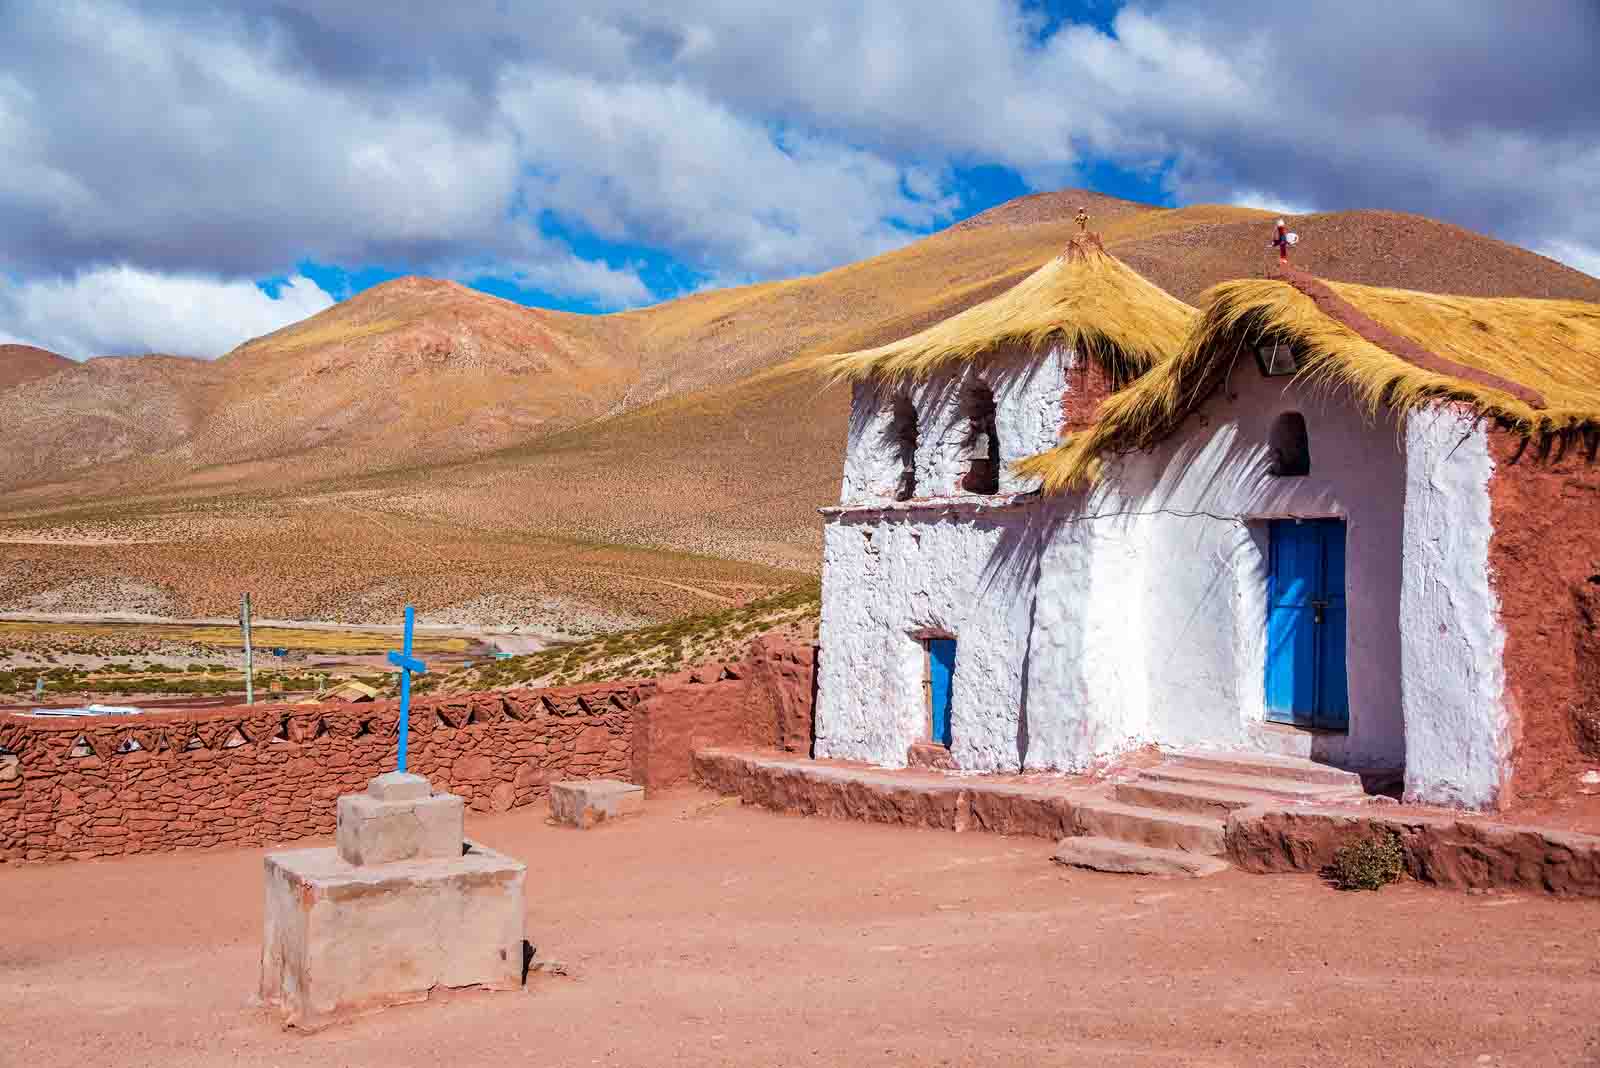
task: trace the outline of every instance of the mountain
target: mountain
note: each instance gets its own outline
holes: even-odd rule
[[[25,344],[0,344],[0,392],[22,383],[45,377],[75,365],[70,359],[44,349]]]
[[[242,588],[252,588],[265,616],[388,619],[409,599],[428,617],[507,622],[548,617],[579,625],[613,625],[726,604],[814,573],[821,540],[815,508],[836,498],[848,400],[786,366],[797,356],[869,346],[903,336],[1007,288],[1058,252],[1076,228],[1071,216],[1086,206],[1108,249],[1178,297],[1194,302],[1208,284],[1268,269],[1272,214],[1228,205],[1162,209],[1072,189],[1020,198],[901,249],[811,277],[714,291],[612,316],[582,316],[525,308],[446,282],[411,277],[384,284],[208,363],[161,357],[97,360],[0,391],[0,419],[13,429],[13,447],[1,459],[0,608],[73,603],[114,605],[126,583],[163,590],[175,612],[228,613]],[[1600,299],[1600,281],[1517,247],[1417,216],[1363,211],[1293,217],[1298,265],[1329,278],[1447,292]],[[87,581],[83,591],[63,600],[60,589]]]

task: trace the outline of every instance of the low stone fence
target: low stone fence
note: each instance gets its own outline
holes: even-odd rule
[[[397,702],[275,704],[117,717],[37,717],[0,713],[0,862],[75,859],[205,846],[275,844],[335,830],[335,797],[364,789],[369,778],[393,767],[397,746]],[[756,638],[739,661],[701,665],[670,677],[554,688],[415,697],[408,742],[410,769],[427,776],[436,788],[458,794],[477,812],[503,811],[545,798],[548,782],[571,778],[618,778],[657,788],[688,780],[692,746],[749,745],[806,753],[810,745],[815,653],[810,645]]]
[[[45,718],[8,714],[0,719],[0,808],[0,861],[81,858],[214,845],[275,843],[334,831],[334,798],[363,788],[371,777],[394,766],[398,715],[395,701],[367,703],[279,704],[121,717]],[[647,690],[630,683],[414,699],[408,740],[410,768],[429,777],[437,788],[460,794],[477,811],[502,811],[544,797],[549,781],[570,777],[626,777],[631,769],[635,711]]]
[[[1439,812],[1369,807],[1356,811],[1305,806],[1289,810],[1254,807],[1231,812],[1226,829],[1228,857],[1236,866],[1251,872],[1319,872],[1332,862],[1339,847],[1374,832],[1391,833],[1399,839],[1405,869],[1413,878],[1440,886],[1462,889],[1511,888],[1575,896],[1600,897],[1600,836],[1529,826],[1503,824],[1478,817]]]

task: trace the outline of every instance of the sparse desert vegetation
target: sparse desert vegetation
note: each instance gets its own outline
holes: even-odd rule
[[[418,679],[414,685],[423,692],[465,692],[524,686],[560,685],[628,678],[651,678],[706,661],[736,659],[745,645],[756,636],[771,632],[802,638],[813,638],[820,605],[820,583],[809,582],[739,607],[684,617],[664,623],[553,646],[532,654],[493,660],[446,674],[431,674]]]
[[[245,690],[242,642],[238,627],[131,623],[57,623],[0,621],[0,702],[26,703],[36,691],[48,702],[243,695]],[[258,695],[310,693],[349,678],[380,688],[391,687],[392,677],[380,658],[399,638],[384,632],[268,627],[251,629],[257,650],[253,684]],[[415,649],[445,666],[469,655],[481,644],[463,637],[424,634],[415,640]]]

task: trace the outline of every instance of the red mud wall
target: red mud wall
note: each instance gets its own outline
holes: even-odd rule
[[[1515,805],[1570,788],[1576,776],[1600,759],[1600,463],[1595,456],[1596,437],[1573,434],[1542,443],[1497,430],[1490,435],[1496,469],[1490,484],[1493,529],[1488,557],[1505,631],[1506,697],[1515,724],[1511,800]]]
[[[15,756],[0,758],[0,861],[82,858],[225,844],[265,845],[334,831],[336,796],[364,789],[368,779],[394,766],[398,711],[392,701],[360,704],[270,705],[136,716],[53,719],[0,715],[0,745]],[[612,684],[415,699],[409,737],[410,768],[429,777],[435,787],[462,795],[477,811],[501,811],[542,798],[551,779],[627,776],[631,765],[635,709],[647,687]],[[140,750],[118,752],[135,740]]]
[[[265,705],[121,717],[45,718],[0,714],[0,790],[0,861],[76,859],[192,847],[271,844],[334,831],[336,796],[365,789],[368,779],[394,766],[398,716],[394,701],[357,704]],[[812,646],[764,637],[753,641],[742,661],[702,666],[667,679],[418,698],[413,703],[408,749],[410,769],[427,776],[436,788],[458,794],[476,811],[502,811],[546,797],[548,782],[569,778],[620,778],[656,788],[688,779],[695,746],[746,746],[810,753],[815,654]]]
[[[1068,389],[1064,398],[1062,436],[1087,428],[1094,422],[1100,405],[1114,390],[1110,376],[1099,360],[1079,354],[1077,366],[1067,370]]]
[[[735,663],[704,665],[661,681],[654,694],[641,703],[636,715],[633,781],[654,789],[691,779],[693,750],[712,746],[747,747],[811,755],[815,666],[815,646],[762,636],[751,644],[743,660]]]

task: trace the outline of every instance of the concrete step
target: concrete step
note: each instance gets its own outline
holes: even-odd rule
[[[1354,785],[1338,785],[1246,774],[1233,774],[1201,768],[1170,764],[1164,764],[1140,772],[1143,780],[1185,784],[1259,794],[1264,799],[1294,799],[1330,802],[1364,797],[1358,778]]]
[[[1212,875],[1227,869],[1230,865],[1217,858],[1179,850],[1163,849],[1093,836],[1063,838],[1053,858],[1058,863],[1097,871],[1162,876],[1201,877]]]
[[[1083,801],[1075,808],[1073,823],[1083,834],[1162,849],[1172,849],[1207,855],[1219,855],[1225,851],[1224,820],[1215,816],[1130,805],[1117,800],[1096,798]]]
[[[1223,818],[1231,811],[1261,804],[1266,798],[1259,792],[1234,790],[1188,783],[1159,782],[1141,779],[1130,783],[1117,784],[1114,789],[1114,798],[1127,804],[1151,808],[1200,814]]]
[[[1361,782],[1359,774],[1297,757],[1268,754],[1195,751],[1175,751],[1169,762],[1182,766],[1208,770],[1226,774],[1257,776],[1336,786],[1349,784],[1359,789]]]

